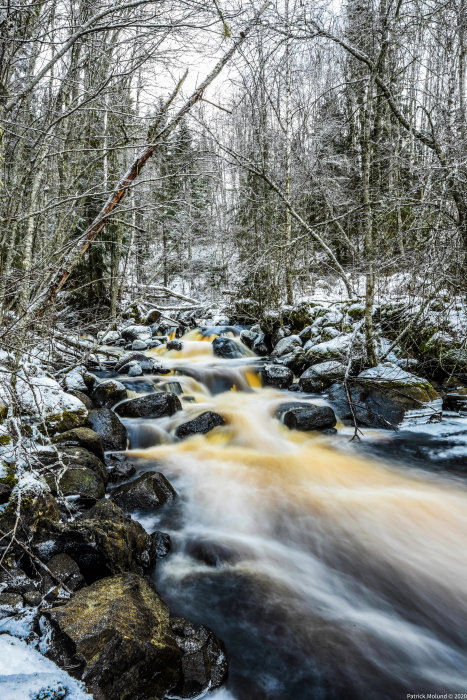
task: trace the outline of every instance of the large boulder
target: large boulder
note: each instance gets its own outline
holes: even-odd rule
[[[131,573],[128,573],[103,579],[77,592],[70,602],[45,613],[51,628],[48,656],[83,681],[96,700],[161,700],[169,696],[185,698],[197,697],[221,685],[227,674],[226,656],[222,645],[208,628],[202,626],[198,629],[182,618],[171,619],[169,610],[149,580]]]
[[[195,434],[205,434],[217,427],[225,424],[224,418],[220,415],[212,411],[206,411],[192,420],[177,427],[174,435],[179,439],[184,439]]]
[[[278,357],[289,354],[294,351],[297,347],[302,347],[302,341],[298,335],[290,335],[279,340],[271,354]]]
[[[52,443],[59,445],[62,447],[81,447],[86,449],[96,455],[100,460],[104,461],[104,450],[101,436],[95,431],[87,427],[80,427],[62,433],[52,438]]]
[[[345,376],[346,368],[344,364],[336,360],[332,360],[327,362],[319,363],[308,368],[299,378],[299,390],[305,392],[319,392],[324,390],[331,386],[334,382],[341,380]]]
[[[159,418],[165,416],[170,416],[182,408],[180,401],[175,394],[163,392],[158,392],[126,401],[117,406],[116,411],[120,416],[130,418],[146,417],[149,418]]]
[[[130,571],[138,573],[148,573],[155,560],[155,544],[152,538],[139,523],[133,520],[114,503],[102,498],[85,515],[67,523],[49,523],[48,527],[43,529],[35,541],[35,551],[43,560],[60,553],[68,554],[75,561],[88,584],[104,576]]]
[[[370,427],[396,429],[403,423],[427,422],[439,418],[442,408],[442,401],[438,393],[428,381],[403,370],[393,363],[385,363],[360,373],[358,377],[347,380],[347,386],[356,419],[359,424]],[[329,396],[335,404],[337,413],[344,422],[352,422],[353,418],[348,399],[347,392],[344,386],[337,384],[331,387]]]
[[[173,502],[176,497],[176,493],[172,486],[165,476],[159,472],[151,472],[145,474],[130,482],[117,487],[112,493],[112,499],[122,508],[127,511],[134,510],[149,510],[156,509],[169,502]]]
[[[215,356],[227,359],[236,359],[245,356],[246,352],[242,345],[230,338],[219,336],[212,341],[212,349]]]
[[[120,382],[114,379],[105,379],[97,384],[97,385],[93,391],[91,397],[97,407],[106,407],[110,408],[119,402],[127,398],[127,391],[124,385]]]
[[[115,412],[107,408],[101,408],[90,411],[88,418],[88,422],[91,427],[102,439],[104,450],[122,450],[126,449],[127,443],[127,432],[125,427],[117,416]]]
[[[169,610],[148,580],[131,573],[119,575],[102,579],[76,593],[69,603],[44,613],[52,628],[52,636],[47,655],[61,666],[70,669],[75,676],[85,682],[88,689],[97,700],[161,700],[181,682],[181,668],[182,654],[170,624]]]
[[[360,338],[353,339],[352,334],[348,334],[337,337],[331,340],[312,345],[312,341],[308,341],[310,345],[306,344],[305,348],[307,351],[307,359],[310,364],[316,364],[333,360],[344,361],[348,355],[354,339],[354,351],[359,352],[361,348]]]
[[[270,386],[282,389],[286,389],[293,383],[293,372],[289,368],[282,365],[269,364],[264,366],[261,372],[261,379],[264,386]]]
[[[306,407],[292,408],[285,412],[283,416],[283,423],[290,429],[305,431],[316,431],[330,429],[336,425],[336,417],[333,410],[328,406],[318,406],[310,405]]]

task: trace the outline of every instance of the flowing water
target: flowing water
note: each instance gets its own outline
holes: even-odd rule
[[[176,614],[210,626],[225,643],[230,661],[229,680],[217,698],[244,700],[302,700],[314,698],[406,698],[408,693],[467,693],[467,492],[461,478],[445,469],[433,470],[419,458],[414,468],[406,456],[395,464],[397,444],[389,433],[369,431],[365,440],[384,454],[387,444],[391,465],[362,454],[344,427],[332,436],[290,431],[273,416],[277,407],[286,401],[303,400],[304,396],[261,387],[258,377],[258,360],[247,351],[240,361],[214,358],[209,338],[192,331],[184,338],[182,351],[153,350],[173,371],[169,376],[146,377],[143,386],[134,379],[133,390],[161,390],[167,383],[181,394],[184,411],[160,420],[127,420],[132,458],[137,457],[140,470],[159,468],[173,484],[179,496],[175,504],[155,513],[135,514],[148,530],[161,529],[171,533],[173,552],[156,566],[156,586]],[[222,414],[227,424],[179,443],[172,438],[176,426],[209,409]],[[466,423],[452,421],[459,435],[467,433]],[[325,403],[317,396],[304,399]]]

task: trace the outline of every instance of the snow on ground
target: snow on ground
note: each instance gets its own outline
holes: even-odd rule
[[[4,633],[0,638],[0,700],[65,700],[92,700],[92,696],[86,693],[82,684],[57,667],[54,663],[29,646],[24,642]]]

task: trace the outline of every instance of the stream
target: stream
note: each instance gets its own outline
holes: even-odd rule
[[[175,614],[209,626],[225,644],[229,660],[229,675],[225,688],[210,696],[219,700],[272,700],[404,698],[410,693],[450,693],[467,698],[467,493],[462,476],[467,456],[467,419],[451,416],[439,424],[412,427],[398,433],[365,429],[363,441],[350,441],[353,431],[338,424],[335,436],[291,431],[273,416],[280,403],[304,399],[325,405],[326,398],[260,387],[258,358],[246,350],[243,359],[229,360],[214,357],[211,345],[215,329],[205,335],[193,330],[182,339],[182,351],[155,348],[146,354],[159,355],[172,374],[120,379],[136,393],[168,389],[181,392],[183,411],[159,420],[125,419],[130,439],[129,455],[141,471],[158,469],[165,474],[179,495],[175,503],[152,513],[132,513],[150,533],[156,529],[170,533],[173,551],[158,563],[153,576],[158,590]],[[223,415],[227,424],[180,442],[173,439],[176,427],[208,409]]]

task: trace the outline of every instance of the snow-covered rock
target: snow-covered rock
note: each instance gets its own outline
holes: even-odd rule
[[[355,378],[349,379],[347,388],[352,401],[354,414],[360,424],[372,427],[396,429],[403,425],[439,420],[442,409],[442,400],[431,384],[425,379],[412,374],[393,363],[387,362],[362,372]],[[343,420],[352,421],[352,413],[349,406],[347,391],[343,386],[335,384],[330,390],[330,396],[336,403],[337,410]]]
[[[16,394],[21,412],[27,415],[36,423],[44,422],[48,430],[61,432],[83,425],[87,418],[88,412],[84,404],[76,397],[63,391],[57,381],[47,376],[41,376],[27,378],[19,373],[16,383]]]
[[[51,661],[23,641],[7,634],[1,634],[0,639],[0,696],[2,700],[27,700],[31,699],[56,700],[63,698],[70,700],[92,700],[92,696],[86,693],[82,683],[72,678],[64,671],[59,668]]]
[[[75,369],[70,372],[66,374],[63,380],[64,388],[68,391],[82,391],[87,392],[87,387],[85,381],[84,381],[82,372],[77,369]]]
[[[361,342],[358,337],[354,339],[352,334],[345,334],[330,340],[313,345],[307,348],[308,343],[306,344],[307,356],[309,363],[315,364],[332,360],[342,360],[346,358],[353,340],[354,342],[354,352],[360,352],[361,348]]]
[[[346,369],[345,365],[341,361],[332,360],[314,365],[308,368],[301,376],[299,380],[299,387],[301,391],[308,392],[318,392],[326,389],[334,382],[343,379]]]
[[[279,356],[285,355],[292,352],[296,347],[301,347],[302,341],[298,335],[290,335],[279,340],[272,353],[273,356]]]
[[[152,331],[150,327],[141,325],[132,325],[127,327],[123,330],[121,334],[124,339],[132,341],[136,340],[140,340],[146,342],[151,340],[152,336]]]
[[[119,332],[114,330],[115,331],[110,331],[103,335],[101,339],[101,343],[104,344],[112,344],[118,341],[120,337],[120,333]]]

